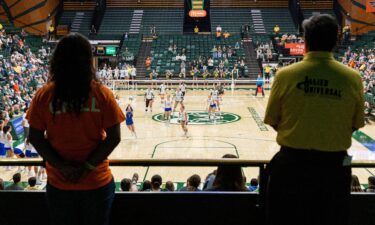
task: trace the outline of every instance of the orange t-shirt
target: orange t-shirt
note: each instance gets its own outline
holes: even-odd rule
[[[105,138],[105,129],[109,128],[124,121],[125,117],[122,111],[118,105],[111,91],[107,88],[95,81],[91,82],[91,90],[88,100],[79,116],[73,113],[64,112],[64,109],[58,110],[54,117],[52,111],[52,101],[55,84],[52,81],[37,91],[26,116],[32,128],[43,131],[47,131],[48,140],[52,146],[62,158],[68,161],[82,162],[86,161],[91,152],[96,149],[100,141]],[[60,189],[67,190],[90,190],[97,189],[109,183],[112,179],[112,175],[109,166],[109,161],[106,160],[101,163],[83,179],[74,184],[67,181],[56,168],[47,163],[46,167],[48,175],[48,182],[52,185]]]

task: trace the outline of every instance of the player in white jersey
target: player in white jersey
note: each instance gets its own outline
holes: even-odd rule
[[[162,105],[164,101],[164,97],[166,93],[166,87],[165,83],[162,83],[159,88],[160,90],[159,94],[161,99],[161,103]]]
[[[2,129],[3,131],[4,121],[2,120],[0,120],[0,158],[4,158],[6,157],[5,142],[3,133]]]
[[[146,104],[146,108],[145,110],[147,113],[148,109],[149,108],[150,108],[150,112],[152,112],[152,106],[154,98],[154,96],[153,89],[149,87],[146,91],[144,97],[145,102]]]
[[[170,122],[172,107],[172,101],[170,95],[167,95],[167,99],[164,102],[164,120],[168,120],[166,121]]]
[[[186,86],[184,82],[182,82],[179,86],[180,89],[183,95],[183,97],[185,97],[186,91]]]
[[[174,112],[178,104],[181,104],[179,105],[184,106],[183,102],[184,98],[183,92],[179,89],[181,88],[177,88],[175,93],[174,100],[175,101],[173,111]]]
[[[119,79],[119,73],[120,71],[118,67],[117,66],[114,70],[114,79],[117,80]]]
[[[107,79],[112,79],[112,70],[110,66],[107,70],[107,71],[106,75]]]
[[[215,104],[215,100],[214,102],[212,95],[208,95],[207,103],[207,107],[208,115],[210,120],[215,120],[216,102]]]
[[[126,71],[124,67],[124,65],[120,70],[120,79],[125,79],[126,78],[125,74],[126,72],[124,71]]]
[[[39,156],[37,152],[30,142],[28,138],[26,138],[24,147],[25,153],[26,158],[37,158]],[[29,166],[27,167],[28,177],[32,177],[37,175],[38,173],[38,167],[36,166],[34,167],[34,171],[32,170],[33,166]]]
[[[180,110],[179,115],[179,119],[181,126],[182,129],[184,133],[184,136],[189,137],[187,136],[188,130],[187,126],[188,122],[188,116],[185,110],[185,108],[182,104]]]
[[[212,98],[216,105],[217,110],[220,111],[219,96],[220,98],[219,93],[219,91],[217,89],[215,84],[215,86],[213,90],[211,90],[211,94]]]

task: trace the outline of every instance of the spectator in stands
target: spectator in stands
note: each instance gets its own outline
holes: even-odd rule
[[[142,191],[149,191],[152,187],[151,182],[149,180],[145,180],[143,183],[141,190]]]
[[[237,166],[219,166],[213,183],[212,188],[206,189],[204,190],[207,191],[248,191],[248,189],[245,185],[244,179],[241,167]],[[238,158],[235,155],[227,154],[222,157],[227,159],[230,158],[234,159]]]
[[[274,156],[269,165],[269,178],[267,196],[267,204],[268,224],[311,224],[311,219],[316,224],[348,224],[348,220],[350,201],[351,166],[351,157],[347,155],[347,150],[351,145],[352,132],[364,126],[364,109],[363,86],[359,74],[335,61],[332,52],[337,43],[338,25],[334,17],[326,14],[320,14],[303,21],[303,27],[307,52],[303,60],[279,71],[275,77],[264,120],[266,124],[271,125],[277,132],[277,142],[281,147],[280,151]],[[313,177],[319,177],[320,182],[312,182]],[[324,39],[321,38],[324,33]]]
[[[220,25],[219,24],[216,28],[216,32],[220,32],[221,34],[222,30],[222,29]]]
[[[97,33],[96,29],[94,25],[92,25],[90,30],[90,34],[93,35],[95,35]]]
[[[274,29],[273,29],[275,34],[277,35],[280,31],[280,29],[279,25],[275,25]]]
[[[214,172],[208,174],[205,180],[205,182],[203,186],[203,190],[210,189],[212,188],[213,184],[214,181],[217,173],[217,170],[212,171]]]
[[[202,191],[199,189],[199,185],[201,184],[201,179],[199,175],[195,174],[193,175],[188,178],[186,186],[180,189],[179,191]]]
[[[34,97],[26,117],[30,125],[30,132],[29,137],[31,143],[46,162],[46,169],[48,173],[47,198],[51,220],[50,224],[69,224],[73,221],[83,221],[87,224],[96,225],[104,225],[109,224],[109,217],[114,196],[115,186],[107,158],[121,140],[120,123],[124,121],[125,117],[118,105],[111,91],[98,82],[96,82],[95,71],[93,67],[93,57],[90,43],[83,35],[73,33],[64,37],[58,42],[50,62],[50,74],[49,83],[41,88]],[[47,139],[45,133],[49,134]]]
[[[158,174],[154,175],[151,179],[151,187],[150,191],[153,192],[160,192],[164,190],[161,189],[162,181],[162,177],[159,175]]]
[[[197,34],[199,34],[199,29],[197,25],[196,25],[194,29],[194,33]]]
[[[4,190],[4,184],[3,179],[0,178],[0,191],[3,190]]]
[[[21,175],[20,173],[16,173],[15,175],[14,173],[12,180],[13,178],[13,183],[10,185],[6,187],[5,186],[5,190],[9,190],[20,191],[24,190],[24,189],[21,184]]]
[[[129,178],[125,178],[123,179],[122,179],[120,184],[121,190],[125,192],[129,192],[132,184],[132,182]]]
[[[40,190],[36,185],[37,181],[36,177],[30,177],[28,180],[28,186],[24,189],[27,191],[31,191]]]
[[[175,187],[173,183],[174,182],[168,181],[167,181],[165,186],[166,190],[167,191],[174,192],[175,191]]]
[[[358,178],[356,175],[352,175],[351,182],[351,192],[363,192],[363,191]]]
[[[240,61],[239,68],[240,72],[240,76],[243,77],[245,76],[245,60],[243,57]]]
[[[240,49],[240,43],[237,41],[235,44],[235,49]]]
[[[157,79],[158,75],[158,74],[155,70],[151,70],[153,71],[149,74],[150,80],[154,80]]]
[[[146,69],[148,70],[150,68],[151,64],[151,58],[149,57],[147,57],[145,63]]]
[[[251,178],[249,189],[250,192],[254,192],[258,190],[258,184],[259,186],[258,181],[258,179],[254,178],[252,180]]]
[[[48,40],[53,40],[54,36],[55,28],[53,25],[54,24],[51,24],[48,29]]]
[[[225,39],[228,39],[230,37],[230,33],[227,31],[225,31],[223,35]]]
[[[216,39],[219,40],[220,40],[222,35],[221,31],[216,31]]]
[[[369,177],[368,178],[368,186],[365,191],[368,192],[375,192],[375,176],[371,176]]]

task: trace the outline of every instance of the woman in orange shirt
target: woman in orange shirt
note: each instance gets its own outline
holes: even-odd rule
[[[46,162],[46,169],[48,174],[47,197],[50,215],[51,225],[63,224],[98,225],[105,225],[109,224],[110,211],[114,196],[115,186],[107,157],[120,142],[120,124],[125,118],[111,91],[96,80],[93,59],[90,42],[80,34],[71,34],[61,39],[56,48],[50,62],[50,75],[49,82],[37,91],[26,116],[30,125],[29,137],[31,143]]]

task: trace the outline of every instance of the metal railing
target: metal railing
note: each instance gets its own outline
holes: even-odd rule
[[[270,160],[253,160],[231,159],[181,159],[175,158],[177,159],[113,159],[109,160],[110,166],[154,166],[177,167],[201,167],[224,166],[230,166],[253,167],[264,167],[269,164]],[[43,159],[0,159],[0,166],[40,166],[44,165]],[[351,165],[354,168],[375,168],[375,161],[371,160],[361,160],[359,161],[353,161]]]

